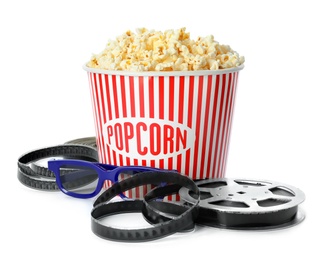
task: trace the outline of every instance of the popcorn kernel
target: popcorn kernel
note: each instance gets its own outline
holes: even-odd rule
[[[147,71],[176,71],[199,70],[214,70],[230,68],[240,66],[245,62],[245,57],[241,56],[228,45],[222,45],[215,41],[213,35],[209,35],[205,37],[199,37],[195,40],[191,39],[189,34],[184,27],[177,30],[167,30],[163,32],[159,31],[149,30],[143,27],[136,29],[136,33],[129,30],[115,39],[117,40],[110,40],[106,45],[105,49],[99,54],[94,54],[86,65],[89,67],[110,70]]]

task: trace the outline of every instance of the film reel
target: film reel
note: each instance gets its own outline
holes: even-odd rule
[[[298,210],[298,205],[305,200],[305,195],[301,190],[286,184],[270,181],[222,178],[220,179],[210,179],[198,181],[196,183],[200,191],[199,216],[197,220],[198,224],[215,227],[231,229],[252,230],[263,230],[289,227],[299,223],[304,220],[304,214]],[[186,203],[190,203],[194,202],[194,194],[186,188],[181,188],[179,192],[180,196]]]

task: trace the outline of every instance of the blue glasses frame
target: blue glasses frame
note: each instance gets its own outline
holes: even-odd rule
[[[114,183],[118,182],[119,174],[126,172],[133,172],[156,171],[160,171],[160,169],[156,168],[141,166],[116,166],[94,162],[85,161],[81,160],[69,160],[52,160],[48,161],[48,169],[55,174],[56,180],[57,185],[61,191],[67,195],[78,198],[91,198],[97,195],[101,190],[103,186],[105,181],[110,181]],[[61,168],[72,167],[76,167],[85,168],[96,171],[98,178],[98,182],[96,187],[94,191],[87,194],[74,192],[69,190],[65,188],[62,179],[61,172]],[[71,171],[73,170],[64,169],[65,173],[63,174],[64,178],[67,178],[70,183],[74,183],[77,187],[77,183],[80,184],[79,179],[82,178],[90,182],[90,175],[84,171],[79,170],[76,172]],[[123,199],[128,198],[123,194],[119,194]]]

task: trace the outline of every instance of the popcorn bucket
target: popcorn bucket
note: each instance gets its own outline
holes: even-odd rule
[[[237,83],[239,71],[243,69],[243,65],[235,68],[218,70],[158,72],[111,71],[89,68],[85,64],[84,68],[88,74],[95,125],[98,151],[100,162],[119,166],[130,165],[150,166],[165,169],[174,170],[193,179],[220,178],[225,177],[225,172]],[[136,197],[142,195],[143,190],[130,195]]]

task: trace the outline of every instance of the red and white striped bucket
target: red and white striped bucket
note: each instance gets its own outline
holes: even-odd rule
[[[140,165],[175,170],[193,179],[220,178],[225,176],[225,170],[238,76],[239,72],[244,66],[213,71],[138,72],[98,70],[90,68],[85,65],[84,68],[88,74],[96,132],[97,143],[100,162],[119,166],[126,165]]]

